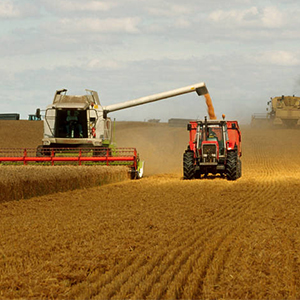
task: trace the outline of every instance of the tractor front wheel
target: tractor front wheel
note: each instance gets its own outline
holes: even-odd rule
[[[191,151],[186,151],[183,155],[183,179],[193,179],[195,175],[194,157],[194,153]]]

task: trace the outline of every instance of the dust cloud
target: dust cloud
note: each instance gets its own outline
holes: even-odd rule
[[[145,161],[145,175],[151,175],[161,173],[182,173],[182,157],[184,152],[188,145],[189,139],[189,133],[185,127],[171,127],[166,123],[160,123],[156,124],[144,122],[116,122],[115,138],[117,147],[135,147],[140,155],[141,160]]]

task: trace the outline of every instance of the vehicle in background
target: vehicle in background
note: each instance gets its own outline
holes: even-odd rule
[[[300,126],[300,97],[296,97],[295,95],[291,96],[286,96],[282,95],[282,96],[271,98],[271,100],[267,102],[268,107],[267,109],[268,113],[264,114],[257,113],[252,115],[251,122],[252,127],[274,126],[281,127],[293,127]]]
[[[19,120],[20,118],[20,114],[16,113],[2,113],[4,114],[0,114],[0,120]]]

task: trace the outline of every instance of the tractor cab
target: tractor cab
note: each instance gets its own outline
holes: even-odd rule
[[[209,121],[205,120],[204,122],[200,121],[198,128],[198,140],[196,143],[199,156],[201,156],[204,162],[216,162],[220,159],[224,158],[226,145],[226,141],[228,138],[226,134],[227,133],[226,126],[226,121]]]

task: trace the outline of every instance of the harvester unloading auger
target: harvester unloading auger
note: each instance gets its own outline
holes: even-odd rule
[[[181,95],[192,92],[196,92],[199,96],[208,94],[206,86],[203,82],[173,90],[107,106],[101,106],[97,91],[87,90],[87,95],[66,95],[66,89],[56,91],[52,104],[47,107],[45,111],[44,122],[44,135],[42,141],[42,145],[38,146],[34,154],[32,149],[22,149],[20,154],[15,154],[12,152],[7,156],[8,150],[0,150],[0,162],[5,161],[20,161],[25,163],[30,162],[50,162],[52,165],[57,162],[76,162],[80,164],[84,162],[101,162],[107,164],[128,164],[130,168],[132,178],[140,178],[143,174],[143,163],[140,159],[135,148],[123,149],[125,148],[116,148],[111,144],[112,134],[112,124],[111,120],[107,115],[111,112]]]

